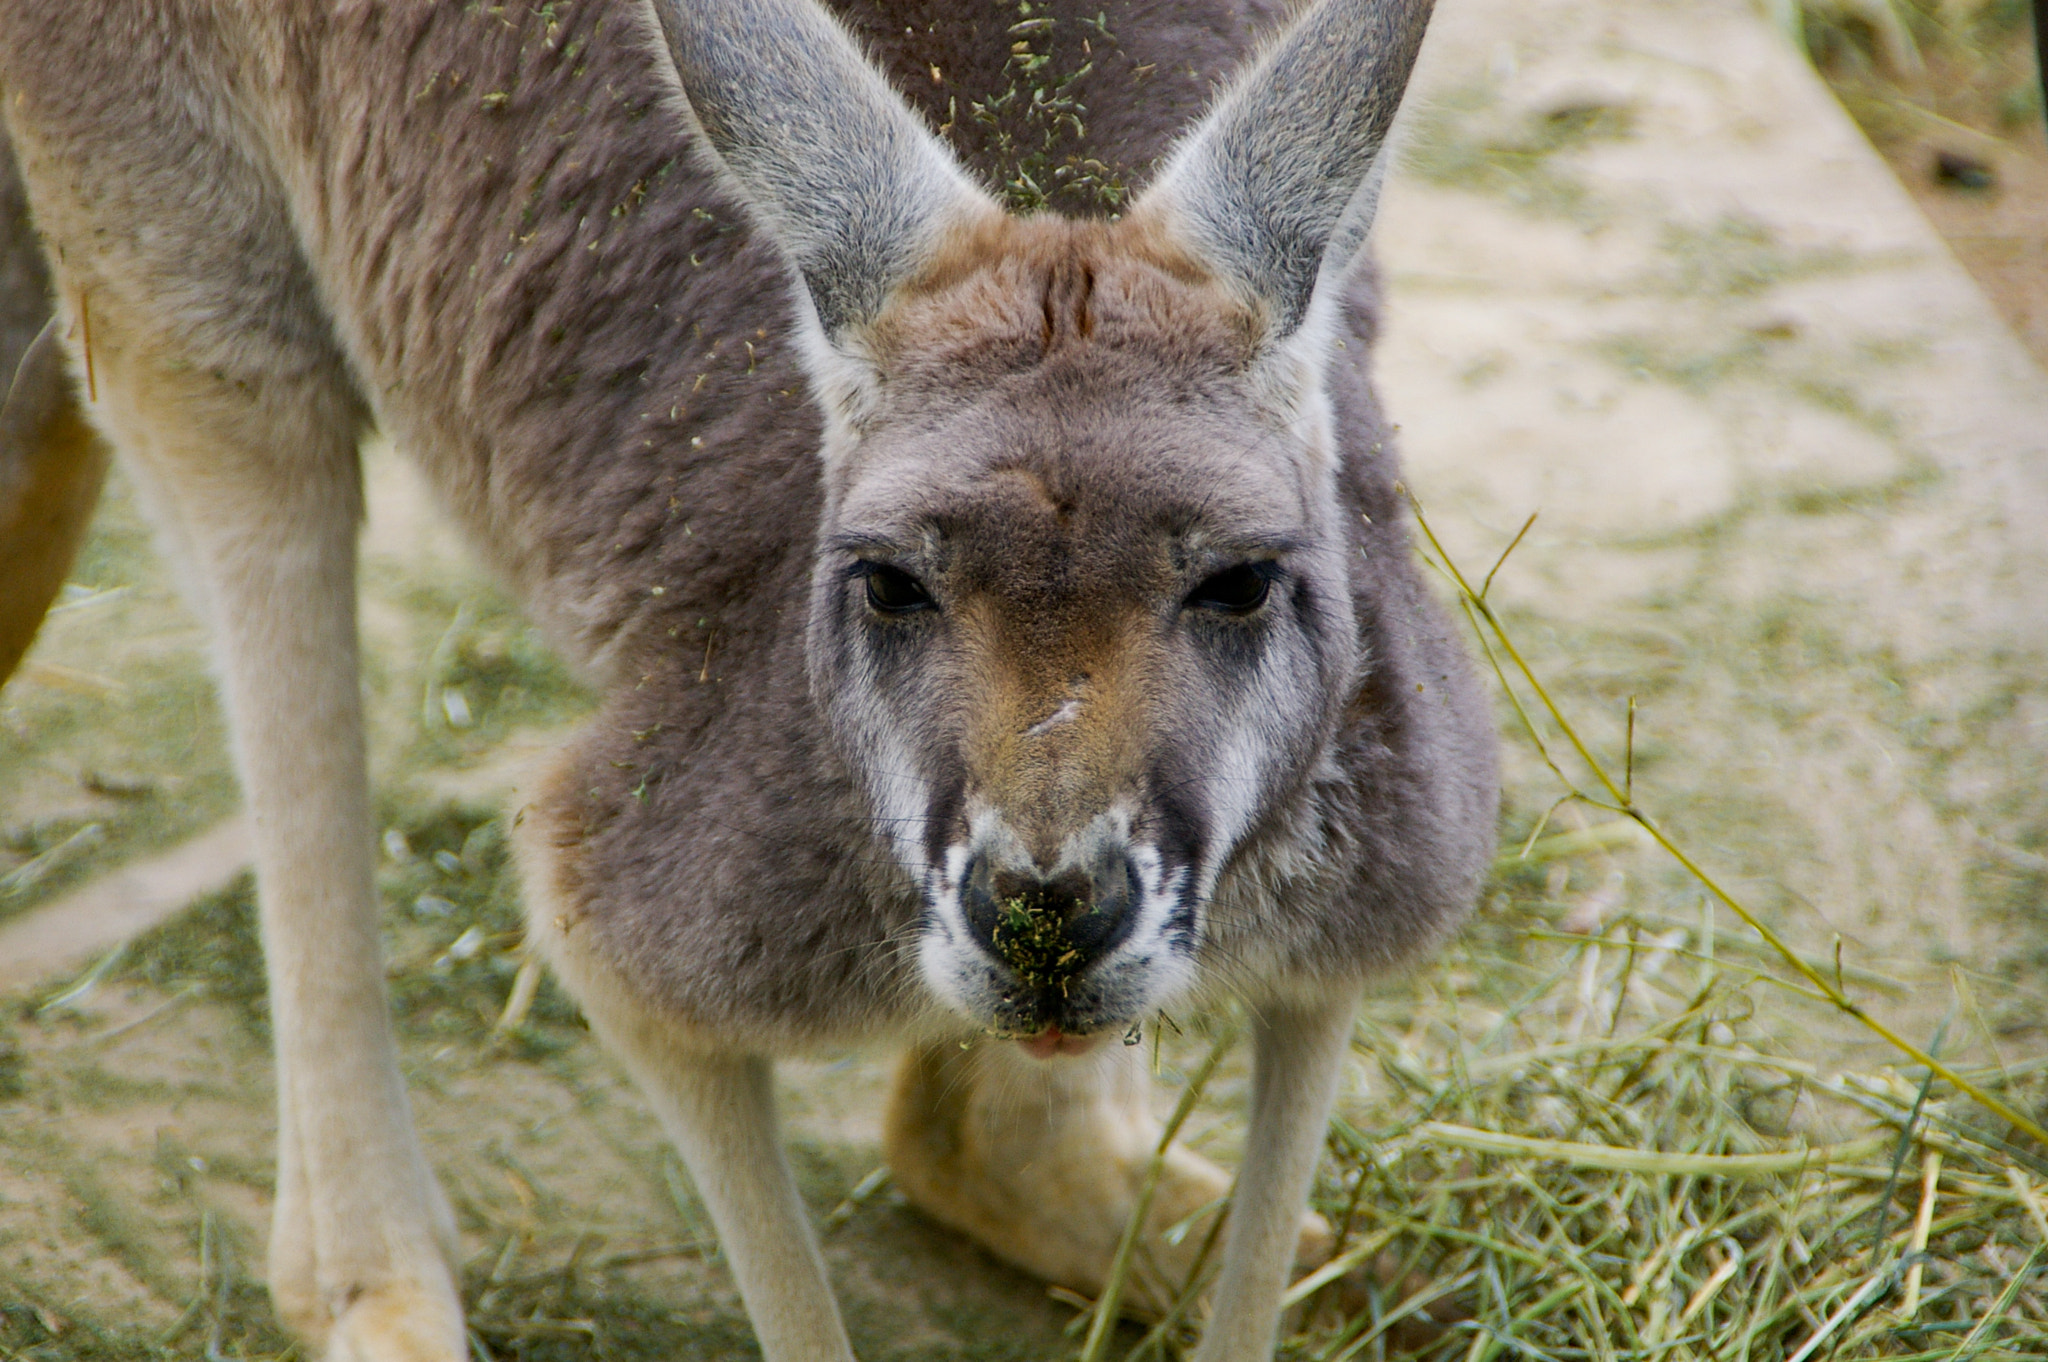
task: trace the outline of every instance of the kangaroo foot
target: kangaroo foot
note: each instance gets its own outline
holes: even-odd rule
[[[1101,1293],[1162,1131],[1148,1103],[1150,1082],[1138,1051],[1110,1044],[1083,1055],[1036,1060],[1012,1046],[985,1042],[966,1049],[943,1043],[907,1053],[897,1072],[886,1123],[887,1158],[897,1185],[920,1211],[975,1240],[999,1258],[1052,1283],[1093,1298]],[[1230,1187],[1225,1170],[1177,1144],[1169,1146],[1125,1292],[1124,1309],[1135,1317],[1155,1319],[1165,1314],[1186,1288]],[[1327,1257],[1331,1234],[1320,1217],[1304,1211],[1297,1263],[1311,1267]],[[1221,1255],[1212,1249],[1207,1264],[1213,1270]]]

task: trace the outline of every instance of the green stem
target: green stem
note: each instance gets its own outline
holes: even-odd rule
[[[1232,1023],[1220,1034],[1204,1062],[1187,1083],[1159,1139],[1113,1259],[1109,1275],[1096,1305],[1078,1362],[1103,1362],[1117,1320],[1143,1226],[1164,1170],[1168,1147],[1193,1109],[1222,1059],[1238,1038],[1238,1027]]]
[[[1492,637],[1588,770],[1611,797],[1617,812],[1635,821],[1716,900],[1757,933],[1790,966],[1832,1004],[1898,1050],[2041,1143],[2048,1146],[2048,1129],[1908,1040],[1871,1015],[1816,968],[1799,956],[1780,936],[1743,905],[1662,832],[1593,755],[1515,645],[1504,626],[1480,593],[1475,592],[1430,526],[1417,499],[1404,486],[1399,489],[1408,502],[1423,533],[1455,585],[1466,610],[1485,624]],[[1517,698],[1514,706],[1533,735],[1534,729]],[[1495,670],[1505,687],[1506,678],[1495,660]]]

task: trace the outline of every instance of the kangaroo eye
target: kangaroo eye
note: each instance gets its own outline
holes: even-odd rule
[[[1266,600],[1270,590],[1272,569],[1266,564],[1243,563],[1214,574],[1202,581],[1188,597],[1187,603],[1191,606],[1234,614],[1247,614],[1259,608]]]
[[[880,613],[894,615],[906,614],[935,607],[935,603],[926,589],[916,578],[900,569],[886,564],[871,564],[866,573],[866,595],[869,606]]]

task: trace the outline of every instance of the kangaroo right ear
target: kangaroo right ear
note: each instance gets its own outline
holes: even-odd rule
[[[874,375],[861,346],[861,329],[878,314],[891,290],[926,263],[945,234],[1001,212],[862,55],[849,35],[811,0],[661,0],[656,9],[685,94],[706,142],[801,278],[807,363],[830,412],[855,417]]]
[[[1383,148],[1426,29],[1432,0],[1318,0],[1225,91],[1133,207],[1132,219],[1146,219],[1228,282],[1265,320],[1265,353],[1320,354],[1329,282],[1341,280],[1367,239],[1386,166]]]

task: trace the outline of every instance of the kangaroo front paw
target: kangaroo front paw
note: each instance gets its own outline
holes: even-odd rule
[[[999,1258],[1052,1283],[1091,1297],[1099,1296],[1154,1154],[1162,1127],[1149,1110],[1148,1079],[1134,1053],[1111,1045],[1086,1056],[1035,1062],[1000,1044],[969,1049],[940,1045],[907,1054],[898,1072],[886,1122],[887,1157],[898,1188],[926,1215],[976,1240]],[[1123,1298],[1127,1312],[1142,1318],[1161,1317],[1183,1293],[1230,1188],[1230,1176],[1208,1160],[1177,1145],[1169,1146]],[[1304,1211],[1298,1263],[1313,1266],[1327,1256],[1331,1234],[1321,1218]]]

